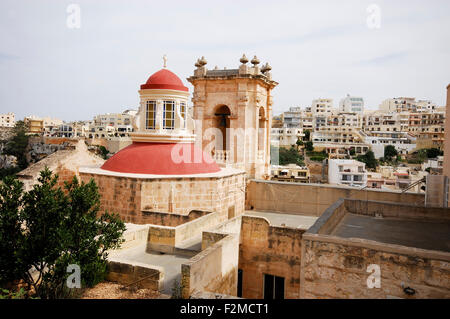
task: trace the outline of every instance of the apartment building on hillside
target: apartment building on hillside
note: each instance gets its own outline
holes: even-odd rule
[[[347,159],[330,159],[328,162],[328,180],[329,184],[345,185],[350,186],[361,187],[365,187],[367,182],[367,172],[365,168],[365,163],[360,162],[355,160]]]

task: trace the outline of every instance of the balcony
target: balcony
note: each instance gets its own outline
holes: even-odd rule
[[[226,150],[214,150],[211,155],[218,164],[227,164],[231,162],[230,157],[230,151]]]

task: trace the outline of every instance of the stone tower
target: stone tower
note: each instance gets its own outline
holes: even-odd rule
[[[240,60],[241,64],[238,69],[218,69],[208,70],[206,66],[207,62],[204,56],[195,63],[196,68],[193,75],[187,79],[194,87],[193,99],[194,109],[193,117],[196,123],[197,143],[201,144],[204,151],[211,154],[219,165],[245,169],[248,178],[265,179],[270,176],[270,135],[272,116],[272,100],[271,91],[278,83],[272,80],[269,63],[259,67],[260,62],[256,56],[250,61],[252,66],[247,65],[248,60],[244,54]]]

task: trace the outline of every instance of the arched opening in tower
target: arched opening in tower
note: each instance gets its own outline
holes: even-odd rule
[[[228,130],[230,127],[230,118],[231,112],[227,105],[221,105],[216,108],[214,121],[214,127],[220,130],[222,137],[222,143],[220,143],[220,140],[216,140],[216,151],[229,151],[229,149],[230,145],[228,145],[227,140],[227,134]]]
[[[265,111],[263,107],[260,107],[259,110],[258,137],[258,150],[259,152],[263,152],[264,150],[264,141],[266,126],[266,122]]]

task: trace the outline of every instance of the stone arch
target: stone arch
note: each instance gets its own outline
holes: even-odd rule
[[[221,131],[222,137],[222,145],[220,150],[227,150],[228,147],[227,142],[227,131],[228,133],[230,126],[230,124],[231,108],[224,104],[219,104],[214,108],[213,119],[213,127],[218,129]]]
[[[266,125],[266,120],[265,111],[264,107],[260,107],[258,111],[258,150],[260,151],[264,150],[264,144]]]

